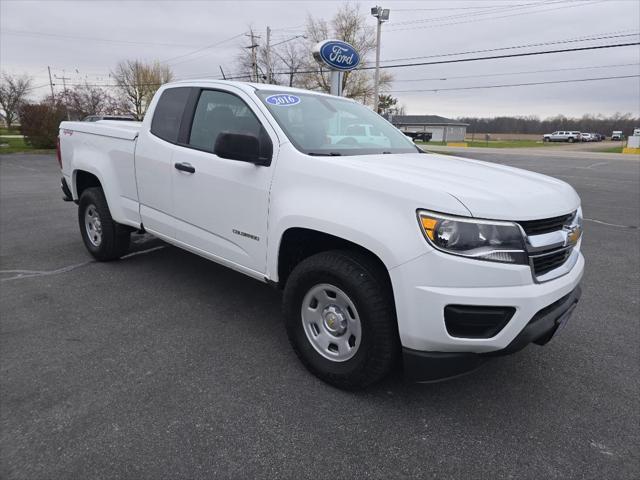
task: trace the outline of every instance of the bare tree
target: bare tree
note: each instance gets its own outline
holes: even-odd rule
[[[369,17],[360,13],[356,5],[344,4],[330,21],[308,17],[305,35],[286,40],[272,47],[271,54],[267,56],[263,39],[259,39],[249,47],[243,46],[238,57],[238,78],[247,79],[266,78],[269,71],[275,72],[272,82],[278,84],[284,84],[313,90],[330,91],[330,71],[326,66],[318,64],[313,58],[312,49],[318,42],[332,38],[345,41],[353,45],[363,59],[359,67],[366,67],[366,59],[375,49],[375,26],[367,24]],[[343,72],[343,94],[348,97],[360,100],[364,103],[374,104],[374,94],[373,71],[359,68],[350,72]],[[387,71],[380,74],[380,87],[383,92],[390,84],[393,77]],[[258,38],[254,34],[251,38]]]
[[[110,92],[103,88],[91,85],[86,82],[66,90],[59,95],[58,99],[66,109],[72,119],[81,119],[86,116],[96,114],[100,115],[119,114],[127,112],[127,108],[123,101],[117,98]]]
[[[162,84],[169,82],[173,79],[173,74],[169,66],[159,64],[159,62],[147,63],[137,60],[126,60],[119,62],[112,74],[118,86],[129,111],[138,120],[142,120],[154,94]]]
[[[3,112],[0,115],[4,120],[9,129],[13,125],[18,118],[18,113],[21,107],[25,102],[26,96],[31,87],[32,83],[31,77],[25,75],[19,76],[13,76],[3,72],[0,82],[0,106]]]
[[[306,53],[303,57],[305,71],[316,71],[316,73],[308,73],[303,75],[300,83],[305,88],[330,92],[330,71],[325,67],[316,63],[311,54],[312,47],[319,42],[330,38],[344,41],[353,45],[360,55],[362,60],[359,67],[366,66],[366,57],[375,50],[375,28],[367,23],[368,17],[360,13],[357,5],[344,4],[330,21],[308,17],[306,28]],[[350,72],[344,72],[342,84],[344,96],[360,100],[364,103],[370,102],[375,103],[374,97],[373,71],[358,68]],[[380,76],[380,86],[383,91],[392,82],[392,76],[386,72],[382,72]]]
[[[282,67],[286,79],[286,83],[290,86],[298,86],[296,82],[296,75],[305,66],[304,55],[308,54],[301,43],[293,40],[292,41],[284,42],[279,49],[274,50],[275,57],[280,60]]]

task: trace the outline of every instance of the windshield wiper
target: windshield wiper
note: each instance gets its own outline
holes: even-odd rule
[[[342,156],[342,153],[336,152],[330,152],[326,153],[320,152],[308,152],[307,154],[311,156]]]

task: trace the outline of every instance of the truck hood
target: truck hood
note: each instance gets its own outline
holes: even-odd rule
[[[417,154],[375,155],[367,155],[336,158],[336,163],[345,162],[369,174],[383,177],[391,189],[395,187],[387,182],[396,182],[400,188],[421,188],[425,192],[424,199],[428,198],[426,191],[439,190],[453,196],[464,205],[474,217],[503,220],[528,220],[548,218],[565,214],[577,209],[581,202],[574,189],[566,183],[551,177],[520,169],[486,162],[445,155],[415,153]],[[428,208],[428,205],[416,205],[416,208]]]

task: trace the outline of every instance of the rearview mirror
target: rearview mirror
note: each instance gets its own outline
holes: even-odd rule
[[[221,132],[216,139],[214,149],[214,153],[222,158],[241,161],[263,166],[269,166],[271,162],[272,152],[272,146],[269,137],[259,139],[257,136],[248,134]]]

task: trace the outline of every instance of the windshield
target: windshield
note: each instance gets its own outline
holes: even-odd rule
[[[376,113],[358,103],[336,97],[301,93],[288,93],[273,91],[256,91],[257,94],[296,148],[301,152],[311,155],[360,155],[390,153],[414,153],[419,150],[410,139]]]

